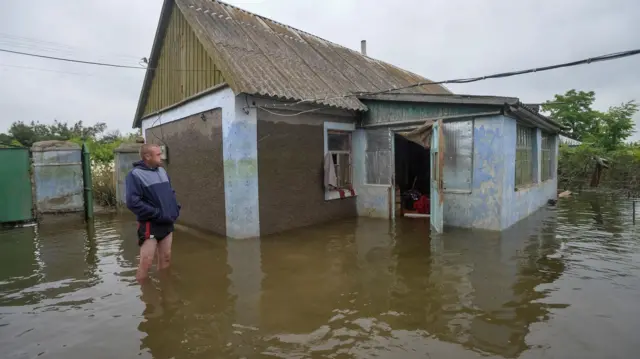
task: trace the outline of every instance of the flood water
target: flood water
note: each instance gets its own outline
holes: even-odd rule
[[[585,194],[539,212],[502,233],[455,230],[430,238],[428,223],[413,218],[392,223],[383,220],[357,219],[309,228],[258,240],[231,240],[180,230],[175,235],[172,271],[166,275],[152,272],[153,284],[141,288],[134,279],[138,250],[133,219],[126,215],[102,215],[89,226],[74,218],[52,220],[35,227],[0,232],[0,358],[481,358],[633,358],[640,349],[640,222],[633,227],[630,201]]]

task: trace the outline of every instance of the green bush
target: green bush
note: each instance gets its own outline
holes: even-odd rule
[[[589,188],[596,162],[595,158],[599,157],[608,160],[609,169],[603,169],[599,188],[635,195],[640,194],[640,183],[637,178],[640,174],[640,147],[636,145],[628,145],[622,146],[612,151],[608,151],[589,145],[582,145],[577,147],[560,146],[558,164],[558,171],[559,187],[566,189],[579,189]]]
[[[115,207],[117,203],[116,200],[116,195],[114,173],[114,162],[106,163],[94,160],[93,159],[91,169],[92,169],[93,191],[93,195],[95,204],[105,207]]]

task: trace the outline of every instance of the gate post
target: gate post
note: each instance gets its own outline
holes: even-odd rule
[[[86,142],[83,142],[82,149],[82,159],[83,175],[85,207],[85,219],[93,219],[93,204],[92,183],[91,166],[91,162],[90,153],[87,146],[86,147]]]

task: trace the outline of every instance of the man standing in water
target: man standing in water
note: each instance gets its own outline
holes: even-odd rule
[[[152,265],[155,253],[158,252],[158,270],[169,268],[171,257],[172,235],[174,228],[174,223],[179,216],[180,206],[177,202],[175,192],[171,186],[168,175],[162,166],[161,151],[157,145],[149,144],[144,144],[140,149],[141,160],[134,163],[134,167],[128,174],[126,178],[126,205],[136,215],[138,223],[138,243],[140,247],[140,260],[136,278],[140,282],[147,278],[149,269]]]

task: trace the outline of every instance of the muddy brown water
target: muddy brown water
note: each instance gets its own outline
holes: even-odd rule
[[[368,219],[348,220],[254,240],[231,240],[179,230],[175,235],[173,270],[165,276],[153,272],[153,284],[141,288],[134,280],[138,246],[134,237],[135,224],[128,215],[101,215],[89,226],[74,218],[55,219],[34,227],[0,232],[0,358],[485,358],[635,358],[640,348],[640,227],[632,225],[630,201],[585,195],[560,202],[556,208],[542,210],[501,234],[454,229],[430,239],[428,224],[421,220],[384,221]]]

